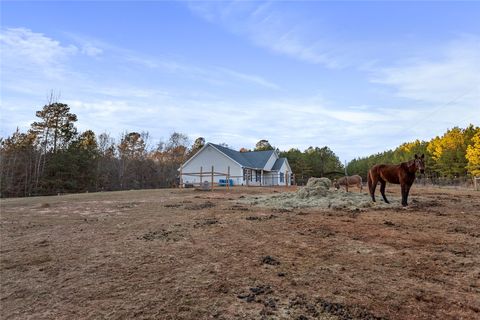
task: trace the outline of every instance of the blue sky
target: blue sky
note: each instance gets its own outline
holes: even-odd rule
[[[96,133],[107,132],[118,138],[123,131],[149,131],[154,141],[165,139],[174,131],[185,133],[193,140],[200,135],[215,143],[223,142],[236,149],[243,147],[252,148],[258,140],[265,139],[282,150],[327,145],[344,161],[382,151],[415,139],[429,139],[454,126],[480,125],[480,2],[413,2],[373,1],[365,2],[293,1],[259,2],[255,1],[177,2],[154,1],[50,2],[8,2],[1,2],[1,125],[0,136],[11,135],[17,126],[26,131],[52,89],[61,93],[61,101],[68,103],[79,119],[77,126],[80,130],[93,129]]]

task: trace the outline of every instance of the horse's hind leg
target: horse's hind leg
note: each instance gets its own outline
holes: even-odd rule
[[[380,187],[380,191],[383,198],[386,203],[390,203],[389,202],[386,197],[385,195],[386,181],[384,180],[380,180],[381,185]]]
[[[373,202],[376,202],[375,197],[375,191],[378,181],[378,179],[371,177],[373,176],[371,172],[370,173],[369,171],[367,180],[370,194]]]

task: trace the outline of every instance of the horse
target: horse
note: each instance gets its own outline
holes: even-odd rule
[[[356,186],[360,189],[360,193],[363,189],[362,182],[362,177],[358,175],[352,175],[354,176],[343,177],[339,179],[334,182],[334,186],[337,190],[341,187],[339,186],[344,186],[346,185],[346,181],[348,181],[348,186]]]
[[[402,206],[405,207],[408,205],[407,200],[410,189],[415,179],[415,175],[418,169],[423,174],[425,170],[425,157],[423,153],[420,157],[415,153],[415,158],[409,161],[394,165],[382,164],[375,165],[368,171],[368,185],[370,194],[373,202],[375,202],[375,191],[378,181],[381,184],[380,191],[383,198],[386,203],[390,203],[385,196],[385,192],[386,182],[401,185],[402,201]]]

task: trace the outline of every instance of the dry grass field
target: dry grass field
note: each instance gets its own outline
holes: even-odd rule
[[[174,189],[116,192],[1,200],[1,287],[0,302],[2,319],[322,319],[480,319],[480,193],[473,191],[425,188],[413,185],[409,208],[375,208],[366,210],[270,209],[245,204],[242,199],[260,194],[282,192],[286,189],[246,188],[208,192]],[[390,197],[400,194],[398,188],[388,186]]]

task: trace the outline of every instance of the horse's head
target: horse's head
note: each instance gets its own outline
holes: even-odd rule
[[[336,178],[333,182],[333,186],[338,190],[340,188],[340,184],[339,184],[337,179]]]
[[[425,170],[425,157],[423,153],[421,156],[418,156],[416,153],[415,155],[415,164],[416,168],[420,171],[421,174],[424,174]]]

